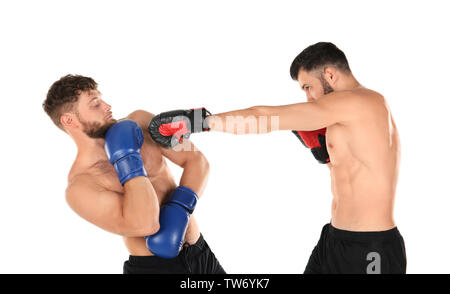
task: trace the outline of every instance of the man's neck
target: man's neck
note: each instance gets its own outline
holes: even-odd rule
[[[76,141],[78,152],[76,157],[76,161],[81,165],[86,166],[90,166],[99,161],[104,160],[108,160],[105,151],[104,146],[105,140],[100,138],[101,139],[97,139],[88,138]]]
[[[341,80],[338,86],[335,90],[338,91],[349,91],[354,90],[358,88],[362,88],[362,86],[352,75],[351,77],[344,79]]]

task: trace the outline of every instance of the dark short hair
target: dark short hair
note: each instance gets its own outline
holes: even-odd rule
[[[293,80],[297,80],[299,71],[304,70],[308,72],[327,66],[332,66],[345,73],[351,73],[350,68],[346,57],[343,51],[340,50],[337,46],[332,43],[328,42],[321,42],[311,45],[302,51],[293,61],[290,68],[290,74]]]
[[[75,107],[78,101],[79,96],[82,92],[90,90],[97,90],[97,83],[92,78],[79,75],[73,75],[69,74],[62,77],[51,86],[47,94],[46,100],[42,104],[44,110],[49,116],[55,125],[62,130],[64,130],[61,124],[60,119],[61,115],[66,112],[72,112],[76,111]]]

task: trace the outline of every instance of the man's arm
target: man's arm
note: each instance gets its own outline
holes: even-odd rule
[[[172,162],[184,169],[180,181],[180,185],[188,187],[195,191],[200,198],[206,186],[209,174],[209,163],[204,155],[198,150],[196,148],[190,140],[185,139],[182,144],[180,144],[174,149],[169,149],[161,147],[160,146],[162,154]]]
[[[178,145],[176,149],[170,149],[164,148],[159,145],[162,155],[169,159],[169,160],[184,169],[180,181],[179,185],[188,187],[195,191],[200,198],[207,183],[209,172],[209,164],[205,156],[201,152],[197,150],[193,143],[185,138],[182,144]],[[137,110],[130,114],[129,117],[136,121],[145,132],[151,120],[156,115],[143,110]]]
[[[344,123],[347,121],[353,120],[361,115],[361,110],[364,109],[364,98],[350,91],[341,91],[328,94],[316,101],[278,106],[256,106],[241,110],[222,113],[207,117],[206,121],[211,131],[219,131],[236,134],[250,134],[265,133],[277,130],[300,130],[307,131],[321,129],[337,123]]]
[[[144,177],[136,177],[127,181],[124,186],[125,195],[112,191],[106,190],[102,187],[98,185],[92,177],[88,175],[80,175],[66,188],[66,199],[70,207],[80,216],[90,222],[107,231],[124,236],[131,237],[141,237],[154,234],[159,230],[159,205],[156,194],[148,178]]]

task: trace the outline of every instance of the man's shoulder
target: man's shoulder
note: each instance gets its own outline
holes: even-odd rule
[[[109,160],[105,159],[103,160],[99,160],[92,164],[88,166],[82,164],[76,161],[73,164],[71,168],[67,177],[69,185],[76,182],[92,181],[96,179],[100,175],[104,175],[110,172],[112,166],[109,161]]]
[[[68,183],[66,188],[66,192],[79,189],[80,187],[87,186],[98,186],[97,182],[95,181],[95,177],[93,174],[86,172],[79,172],[81,173],[74,174],[69,176]]]
[[[135,121],[143,128],[147,128],[151,120],[155,115],[145,110],[136,110],[132,112],[125,118],[127,118]]]
[[[344,91],[340,91],[338,96],[336,96],[336,100],[340,100],[340,98],[345,98],[341,101],[348,105],[352,105],[352,107],[360,112],[364,112],[364,109],[371,111],[377,106],[381,106],[385,104],[385,99],[383,95],[373,90],[365,88],[359,88],[351,90]]]
[[[81,201],[85,200],[93,195],[97,195],[100,193],[107,192],[111,190],[104,184],[100,177],[93,173],[85,172],[87,173],[80,173],[75,175],[70,179],[68,183],[65,191],[66,201],[70,204]]]
[[[365,99],[370,98],[370,100],[374,101],[375,102],[379,102],[384,101],[384,96],[380,93],[374,90],[369,89],[365,88],[359,88],[357,89],[349,91],[353,94],[352,96],[358,99],[359,98]]]
[[[143,129],[144,133],[144,139],[145,137],[144,145],[150,145],[159,148],[155,148],[158,149],[163,148],[157,144],[151,139],[150,134],[150,133],[146,131],[152,119],[155,115],[154,114],[144,110],[137,110],[130,113],[127,117],[127,118],[133,120],[138,123],[139,126]],[[152,151],[155,152],[155,150]]]

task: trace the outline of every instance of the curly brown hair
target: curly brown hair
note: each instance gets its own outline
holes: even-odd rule
[[[65,131],[60,121],[60,118],[63,113],[69,112],[73,113],[76,112],[76,108],[79,96],[82,92],[90,90],[97,90],[97,84],[92,78],[79,75],[68,74],[68,75],[62,77],[51,86],[47,94],[47,98],[42,105],[44,110],[49,116],[55,125],[62,130]]]

